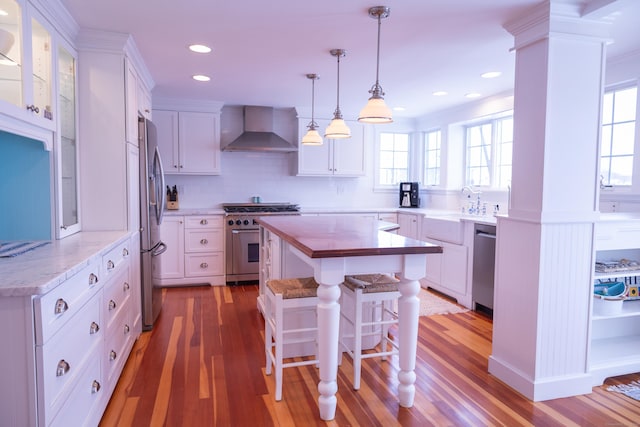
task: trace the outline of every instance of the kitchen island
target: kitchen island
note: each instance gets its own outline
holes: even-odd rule
[[[418,327],[420,279],[425,276],[427,255],[442,252],[442,247],[379,230],[379,221],[371,218],[361,218],[357,220],[347,216],[314,217],[300,216],[259,217],[259,224],[289,244],[292,252],[313,268],[315,280],[321,285],[318,291],[318,345],[320,382],[318,386],[320,417],[324,420],[332,420],[335,416],[337,401],[336,394],[337,390],[338,342],[340,311],[339,301],[340,291],[339,284],[343,282],[345,275],[384,272],[398,272],[400,282],[398,286],[400,294],[398,305],[399,323],[399,365],[398,384],[399,404],[404,407],[412,407],[415,393],[415,365]]]

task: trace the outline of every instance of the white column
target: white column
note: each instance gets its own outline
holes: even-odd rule
[[[504,27],[515,37],[516,59],[513,170],[511,200],[508,218],[499,218],[496,254],[493,349],[489,362],[490,372],[532,400],[543,400],[591,392],[591,382],[587,369],[588,333],[591,287],[593,229],[597,214],[600,117],[607,24],[580,16],[584,13],[573,1],[546,1]]]

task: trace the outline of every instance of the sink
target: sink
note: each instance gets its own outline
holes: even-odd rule
[[[460,220],[460,214],[456,215],[430,216],[424,216],[422,224],[422,237],[438,240],[455,244],[462,244],[464,239],[464,222]]]

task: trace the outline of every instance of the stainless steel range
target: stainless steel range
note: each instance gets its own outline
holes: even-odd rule
[[[254,282],[259,280],[259,227],[255,218],[267,215],[299,215],[299,205],[288,203],[229,203],[222,205],[226,213],[226,280],[227,284],[237,284],[241,282]]]

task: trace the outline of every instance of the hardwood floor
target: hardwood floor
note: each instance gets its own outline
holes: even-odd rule
[[[397,402],[397,359],[383,362],[376,358],[363,360],[361,390],[351,390],[352,366],[349,356],[345,356],[338,372],[338,406],[335,421],[325,422],[319,419],[317,401],[318,370],[313,366],[284,369],[283,401],[274,402],[274,378],[264,374],[264,322],[256,307],[257,286],[169,288],[165,290],[163,310],[154,331],[143,333],[136,344],[101,422],[101,426],[309,426],[313,425],[354,426],[636,426],[640,419],[640,402],[597,386],[590,395],[533,403],[512,390],[487,372],[487,359],[491,352],[492,322],[484,316],[473,312],[420,317],[415,406],[411,408],[400,408]],[[640,373],[607,380],[604,386],[640,380]]]

